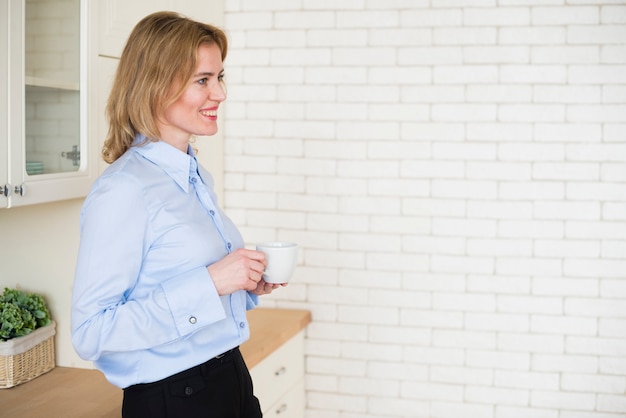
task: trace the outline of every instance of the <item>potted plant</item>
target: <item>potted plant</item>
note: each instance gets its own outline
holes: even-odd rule
[[[55,367],[54,348],[55,322],[51,320],[45,301],[41,295],[34,293],[26,293],[20,290],[5,288],[4,293],[0,295],[0,389],[9,388],[28,381],[50,370]]]

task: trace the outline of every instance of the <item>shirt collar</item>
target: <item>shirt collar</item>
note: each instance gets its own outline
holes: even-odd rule
[[[197,163],[195,154],[191,146],[188,146],[188,152],[186,154],[169,144],[161,140],[157,141],[146,140],[145,136],[139,134],[135,139],[132,148],[138,153],[162,169],[169,176],[187,193],[189,189],[189,181],[190,173],[197,171]]]

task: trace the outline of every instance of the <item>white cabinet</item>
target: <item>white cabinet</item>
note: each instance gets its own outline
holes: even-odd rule
[[[274,404],[264,410],[263,418],[300,418],[304,417],[305,403],[304,379],[302,378],[282,397]]]
[[[61,200],[85,196],[97,174],[98,149],[94,131],[98,114],[88,87],[94,83],[93,72],[96,15],[92,7],[93,2],[86,0],[0,0],[0,78],[5,85],[0,91],[0,208]]]
[[[0,180],[0,208],[6,207],[8,204],[7,196],[9,191],[8,180],[8,145],[7,141],[8,135],[8,112],[7,112],[9,93],[9,73],[8,69],[9,55],[9,51],[8,47],[9,41],[9,24],[8,3],[4,0],[0,4],[0,84]]]
[[[260,402],[264,417],[300,418],[304,416],[305,403],[304,382],[304,330],[299,332],[249,371],[254,385],[254,391]]]

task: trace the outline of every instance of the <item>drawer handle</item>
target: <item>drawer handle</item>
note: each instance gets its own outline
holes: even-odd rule
[[[282,367],[275,371],[275,376],[280,376],[285,374],[287,370],[286,371],[286,367],[282,366],[284,367]]]
[[[286,412],[288,408],[287,404],[282,404],[275,412],[277,415]]]

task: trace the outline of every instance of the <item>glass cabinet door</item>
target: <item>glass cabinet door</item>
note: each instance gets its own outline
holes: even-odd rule
[[[81,153],[80,70],[81,64],[80,50],[80,0],[25,0],[24,54],[24,133],[25,177],[77,171],[81,166]]]

